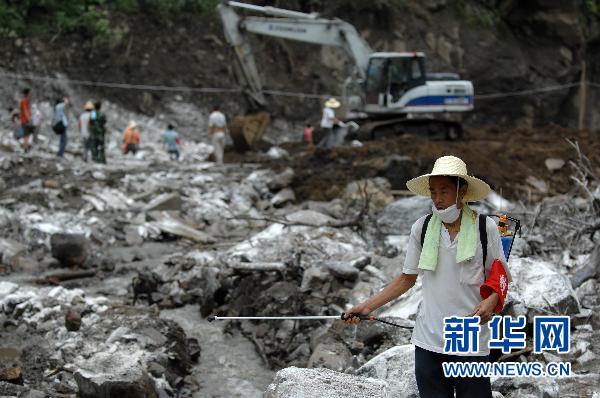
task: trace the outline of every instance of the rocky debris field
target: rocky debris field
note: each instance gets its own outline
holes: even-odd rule
[[[590,237],[598,222],[596,170],[572,148],[552,149],[544,138],[527,144],[537,148],[530,157],[512,148],[492,166],[483,154],[500,146],[500,137],[474,136],[463,142],[439,143],[404,137],[385,142],[363,143],[362,147],[345,146],[326,152],[289,144],[243,155],[228,153],[224,167],[206,161],[213,148],[189,141],[180,162],[170,162],[151,133],[135,157],[120,157],[117,145],[109,146],[109,166],[83,163],[75,150],[59,161],[45,143],[23,155],[6,133],[0,145],[0,273],[0,396],[39,397],[311,397],[417,397],[413,370],[414,357],[409,330],[368,322],[346,327],[341,321],[207,322],[206,316],[293,315],[337,315],[380,289],[401,271],[411,224],[430,209],[430,200],[404,196],[400,182],[430,167],[428,162],[444,148],[464,157],[475,174],[489,177],[496,190],[519,181],[530,190],[507,189],[509,201],[496,193],[477,207],[482,212],[508,211],[523,221],[523,233],[516,240],[510,264],[514,278],[505,312],[512,315],[526,315],[529,326],[537,314],[564,314],[572,317],[572,349],[567,355],[535,354],[528,349],[505,358],[514,361],[572,361],[575,376],[568,379],[493,379],[495,397],[591,397],[600,395],[600,361],[597,356],[600,300],[598,288],[600,250]],[[420,301],[420,281],[409,293],[379,312],[408,327],[414,323]],[[512,161],[518,156],[524,167],[515,172]],[[570,174],[580,177],[580,187],[568,182]],[[584,152],[598,155],[586,144]],[[508,179],[511,169],[520,176]]]

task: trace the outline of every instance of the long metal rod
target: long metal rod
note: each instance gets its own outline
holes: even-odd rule
[[[357,317],[364,321],[375,321],[399,328],[409,329],[413,329],[413,326],[400,325],[374,316],[364,316],[356,314],[348,314],[342,313],[341,315],[325,316],[268,316],[232,317],[210,316],[206,319],[210,322],[217,320],[327,320],[331,319],[342,320],[346,320],[352,317]]]
[[[251,317],[227,317],[215,316],[209,317],[208,321],[219,320],[314,320],[337,319],[341,319],[340,315],[334,316],[269,316],[263,317],[259,316]]]

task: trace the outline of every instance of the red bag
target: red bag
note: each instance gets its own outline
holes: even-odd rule
[[[508,290],[509,279],[503,264],[499,259],[495,259],[492,264],[490,273],[487,279],[480,288],[480,294],[483,299],[487,299],[494,291],[499,295],[499,300],[497,305],[494,310],[495,313],[499,313],[503,309]]]

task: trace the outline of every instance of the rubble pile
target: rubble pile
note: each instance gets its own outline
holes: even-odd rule
[[[184,386],[183,381],[194,361],[198,359],[198,352],[194,352],[183,331],[176,323],[160,319],[149,310],[123,307],[102,296],[88,297],[82,289],[66,289],[60,286],[39,288],[2,281],[0,285],[0,314],[3,331],[3,350],[11,348],[17,353],[13,359],[25,373],[16,384],[35,384],[35,389],[58,394],[73,394],[77,392],[83,397],[114,396],[119,391],[134,397],[145,397],[150,391],[157,396],[166,393],[170,394]]]
[[[48,148],[40,145],[24,156],[8,141],[1,146],[0,239],[0,395],[75,394],[86,397],[139,396],[241,396],[298,397],[317,391],[328,397],[347,396],[350,390],[357,396],[416,396],[409,330],[367,321],[352,327],[340,321],[227,322],[208,324],[206,316],[338,315],[381,289],[401,272],[412,222],[430,212],[430,200],[413,197],[399,198],[395,185],[408,176],[392,172],[390,164],[420,168],[418,162],[400,156],[376,165],[358,165],[376,170],[332,189],[336,192],[332,200],[305,200],[307,186],[295,167],[252,163],[217,165],[205,161],[212,148],[191,142],[179,162],[170,162],[154,139],[160,128],[153,124],[147,143],[135,157],[121,157],[117,145],[109,145],[109,165],[86,164],[70,153],[65,161],[56,161]],[[526,315],[529,329],[536,314],[564,314],[572,316],[573,349],[568,355],[536,354],[526,350],[510,360],[529,361],[572,361],[577,376],[568,380],[529,381],[521,378],[493,380],[496,396],[512,397],[586,393],[599,383],[596,345],[599,341],[598,250],[594,240],[577,240],[563,227],[588,218],[581,236],[589,236],[595,224],[593,201],[576,196],[549,196],[537,204],[511,203],[495,193],[476,210],[488,214],[505,209],[523,221],[523,234],[517,237],[509,263],[514,279],[504,311],[513,316]],[[380,315],[412,327],[420,306],[420,280],[407,294],[379,311]],[[272,150],[268,156],[311,164],[310,154]],[[312,173],[322,169],[325,154],[316,150]],[[550,212],[558,228],[551,228]]]

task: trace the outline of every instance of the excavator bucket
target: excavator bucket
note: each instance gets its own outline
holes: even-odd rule
[[[252,148],[261,141],[262,137],[270,123],[270,115],[266,112],[261,112],[252,115],[238,116],[234,117],[229,126],[229,131],[235,147],[236,151],[240,152],[244,152]]]

